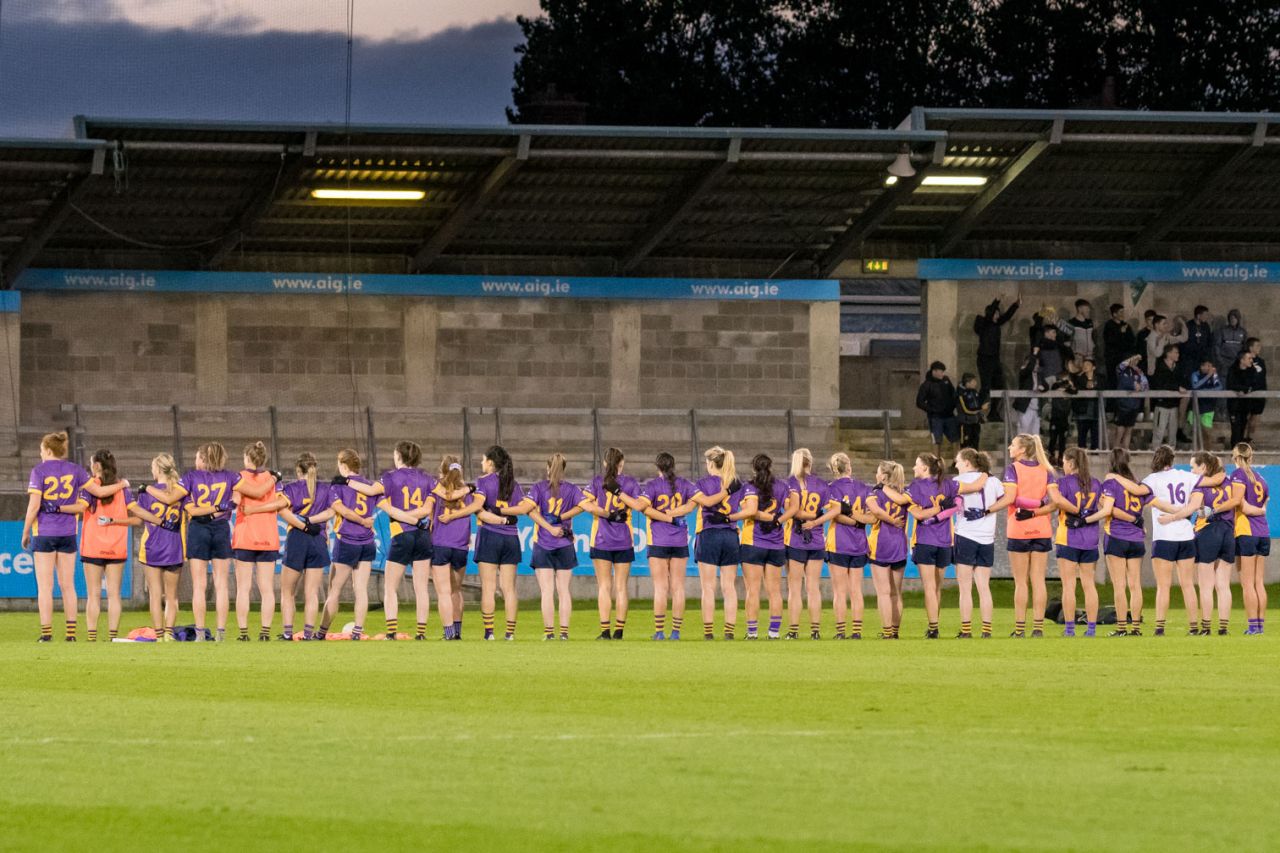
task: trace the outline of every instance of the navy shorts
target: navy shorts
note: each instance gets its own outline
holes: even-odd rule
[[[1236,555],[1242,557],[1252,557],[1256,556],[1263,557],[1269,556],[1271,540],[1269,537],[1239,536],[1236,539]]]
[[[1072,546],[1060,545],[1057,548],[1057,556],[1059,560],[1064,560],[1080,564],[1092,564],[1097,562],[1099,558],[1099,552],[1097,548],[1087,549],[1077,548]]]
[[[521,547],[517,535],[500,534],[482,528],[477,535],[475,550],[475,562],[480,563],[499,565],[517,565],[521,560]]]
[[[635,562],[635,553],[633,548],[621,549],[603,549],[594,547],[589,549],[589,555],[592,560],[600,560],[609,562],[615,564],[629,564]]]
[[[211,560],[230,559],[232,555],[230,526],[225,520],[207,523],[188,522],[186,537],[186,555],[188,559],[206,561]]]
[[[76,553],[78,549],[75,536],[32,536],[31,549],[34,553]]]
[[[121,564],[125,562],[125,558],[110,558],[88,557],[82,555],[80,559],[83,564],[99,566],[103,567],[114,564]]]
[[[856,555],[844,554],[833,552],[826,552],[826,559],[830,567],[837,567],[847,569],[862,569],[867,565],[868,557],[866,554]]]
[[[740,560],[743,564],[764,565],[779,567],[783,566],[785,562],[785,553],[783,548],[763,548],[752,545],[741,545],[739,551]]]
[[[707,528],[698,534],[695,545],[696,562],[719,566],[736,566],[739,562],[740,545],[736,529],[726,528]]]
[[[177,572],[184,566],[180,562],[179,564],[159,566],[149,566],[152,568],[165,572]]]
[[[1153,542],[1152,558],[1175,562],[1195,558],[1195,540],[1191,540],[1174,541],[1158,540]]]
[[[928,427],[934,444],[941,444],[944,438],[948,441],[953,443],[959,441],[959,420],[954,416],[939,417],[935,416],[928,416]]]
[[[689,555],[689,551],[688,546],[666,546],[650,545],[647,550],[649,559],[688,559]]]
[[[901,571],[905,570],[907,560],[903,560],[886,563],[872,560],[872,565],[887,568],[893,571]]]
[[[1195,542],[1196,556],[1196,562],[1205,565],[1220,561],[1230,562],[1234,560],[1236,543],[1232,526],[1228,524],[1219,522],[1210,522],[1196,534]]]
[[[552,549],[546,549],[536,544],[532,548],[531,567],[537,569],[572,570],[578,566],[576,547],[568,545]]]
[[[1141,559],[1145,553],[1145,544],[1140,541],[1132,541],[1119,539],[1108,535],[1104,550],[1105,554],[1125,559]]]
[[[824,548],[799,548],[787,546],[786,551],[786,556],[788,561],[803,563],[807,563],[811,561],[817,560],[821,561],[825,558],[826,552]]]
[[[954,554],[954,561],[956,565],[962,565],[985,568],[991,568],[994,564],[994,543],[979,543],[958,535],[955,539]]]
[[[952,547],[925,544],[918,544],[913,547],[912,558],[917,565],[928,565],[939,567],[951,565],[952,561]]]
[[[330,562],[328,544],[324,535],[311,536],[293,527],[287,534],[282,564],[287,568],[297,571],[328,568]]]
[[[376,543],[372,542],[364,543],[353,543],[339,541],[333,555],[333,563],[356,567],[360,562],[372,562],[376,556]]]
[[[275,563],[280,559],[279,550],[233,549],[233,555],[234,559],[241,562],[254,563],[264,563],[268,562]]]
[[[430,561],[432,557],[432,545],[430,532],[415,527],[402,532],[391,539],[387,560],[398,564],[407,566],[420,561]]]
[[[1047,553],[1051,551],[1051,540],[1047,537],[1038,537],[1040,538],[1022,539],[1007,539],[1007,550],[1012,553]]]
[[[435,545],[433,549],[432,558],[433,565],[442,566],[448,566],[454,571],[465,569],[468,558],[468,550],[464,548],[457,548]]]

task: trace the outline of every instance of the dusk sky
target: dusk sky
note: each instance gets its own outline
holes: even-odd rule
[[[310,121],[341,121],[343,112],[346,0],[5,0],[0,21],[0,136],[68,136],[74,114],[132,117]],[[353,121],[428,124],[504,124],[503,108],[509,105],[516,45],[521,41],[515,15],[537,13],[537,0],[356,0]]]

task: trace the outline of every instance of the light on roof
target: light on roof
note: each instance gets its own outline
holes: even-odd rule
[[[318,188],[311,191],[311,197],[315,199],[330,200],[395,201],[418,201],[425,198],[425,191],[421,190],[363,189],[350,189]]]
[[[961,175],[927,175],[922,182],[924,186],[976,187],[985,185],[988,181],[987,176]]]
[[[890,164],[887,168],[887,170],[891,176],[900,177],[910,177],[915,175],[916,171],[910,161],[909,151],[904,147]]]
[[[893,186],[898,183],[899,178],[895,175],[889,175],[884,182],[885,186]]]

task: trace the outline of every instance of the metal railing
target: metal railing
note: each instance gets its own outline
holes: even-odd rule
[[[785,426],[786,451],[789,456],[797,446],[797,424],[806,420],[830,420],[837,428],[843,420],[876,421],[881,433],[884,458],[893,458],[893,421],[903,415],[898,409],[669,409],[486,407],[365,407],[352,420],[363,421],[363,442],[367,456],[367,470],[378,471],[377,421],[384,417],[411,418],[444,417],[456,420],[456,438],[460,443],[465,476],[474,477],[474,438],[482,419],[492,419],[492,439],[494,444],[502,444],[504,419],[539,418],[590,419],[592,458],[601,459],[605,445],[603,418],[642,419],[663,418],[686,425],[691,472],[699,470],[701,457],[700,425],[713,418],[733,418],[741,421],[782,420]],[[185,460],[183,418],[203,415],[246,418],[266,416],[268,431],[267,443],[274,463],[279,465],[283,433],[280,422],[283,416],[331,416],[345,414],[327,406],[191,406],[62,404],[61,411],[71,416],[73,458],[84,465],[91,431],[85,416],[95,414],[158,415],[171,424],[172,451],[176,460]]]
[[[1042,401],[1091,399],[1096,401],[1097,432],[1099,445],[1098,452],[1110,451],[1110,438],[1107,427],[1108,423],[1105,401],[1118,399],[1167,400],[1188,400],[1188,411],[1192,413],[1192,451],[1206,450],[1201,415],[1213,409],[1212,403],[1202,410],[1201,401],[1227,400],[1231,401],[1280,399],[1280,391],[1258,391],[1247,393],[1223,390],[1217,391],[1189,390],[1185,392],[1161,390],[1143,391],[1100,390],[1070,393],[1060,390],[1040,392],[1025,390],[992,390],[989,397],[1008,401],[1016,399],[1034,399]],[[1008,465],[1007,452],[1008,443],[1017,432],[1012,404],[1001,407],[1004,432],[1004,463]],[[1175,425],[1181,432],[1182,423]],[[1041,415],[1042,421],[1048,419]]]

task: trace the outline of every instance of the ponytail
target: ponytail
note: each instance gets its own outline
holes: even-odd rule
[[[1112,449],[1110,459],[1109,472],[1119,474],[1131,480],[1135,480],[1130,464],[1130,458],[1129,453],[1126,449],[1117,447]]]
[[[1088,491],[1092,482],[1090,467],[1089,456],[1085,450],[1079,447],[1071,447],[1065,451],[1064,458],[1071,461],[1081,488]]]
[[[550,489],[550,493],[554,498],[559,496],[560,488],[567,466],[567,461],[565,456],[559,452],[555,452],[549,458],[547,462],[547,472]]]
[[[118,479],[117,464],[114,456],[108,449],[100,449],[93,454],[92,461],[99,465],[101,472],[99,479],[102,486],[107,486],[115,484]]]
[[[754,474],[752,482],[758,493],[757,510],[766,512],[770,502],[774,500],[773,496],[775,479],[772,470],[772,458],[762,453],[755,456],[752,461],[752,465]]]
[[[443,455],[439,470],[440,478],[440,484],[446,493],[458,491],[464,487],[464,483],[460,461],[458,457],[451,455]],[[455,510],[461,507],[463,501],[459,499],[445,501],[445,505],[447,509]]]
[[[317,459],[311,452],[305,452],[299,455],[296,464],[296,468],[306,482],[308,495],[313,500],[316,492],[317,470]]]
[[[179,474],[176,462],[171,454],[163,453],[154,457],[152,464],[159,473],[160,479],[163,480],[168,489],[172,489],[177,486],[179,479]]]
[[[934,480],[937,485],[941,486],[943,479],[943,467],[941,459],[936,455],[932,453],[922,453],[917,458],[926,468],[930,477]]]
[[[672,454],[664,451],[658,453],[655,459],[655,466],[664,478],[668,486],[669,494],[675,495],[677,489],[675,467],[675,460]]]
[[[1258,478],[1252,467],[1253,450],[1252,445],[1242,442],[1235,445],[1232,452],[1232,461],[1239,469],[1243,470],[1250,483],[1256,483]]]
[[[261,440],[248,445],[244,449],[243,454],[255,469],[261,469],[266,463],[268,454],[265,445]]]
[[[829,460],[829,467],[833,475],[838,478],[851,476],[852,468],[849,456],[843,452],[837,452],[832,455]]]
[[[811,452],[806,448],[799,448],[792,453],[790,463],[790,476],[794,478],[799,479],[812,470],[813,458]]]
[[[603,483],[605,491],[611,492],[618,488],[618,476],[624,457],[623,453],[615,447],[611,447],[605,452]]]
[[[486,451],[485,456],[493,465],[498,478],[499,488],[498,499],[505,502],[509,501],[514,490],[515,481],[512,460],[507,452],[502,446],[493,445]]]
[[[1039,435],[1023,434],[1016,435],[1012,441],[1022,449],[1023,458],[1031,458],[1051,472],[1052,468]]]

